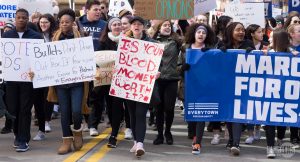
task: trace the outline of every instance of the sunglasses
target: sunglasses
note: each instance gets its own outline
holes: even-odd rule
[[[298,21],[299,20],[294,20],[293,23],[296,24],[296,23],[300,24],[300,20]]]

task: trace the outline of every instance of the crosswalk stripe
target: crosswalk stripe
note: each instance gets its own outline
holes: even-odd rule
[[[84,145],[81,150],[75,152],[63,161],[64,162],[68,162],[73,161],[71,162],[77,161],[87,154],[87,153],[99,143],[106,138],[107,138],[107,137],[110,133],[111,132],[111,128],[108,128],[104,130],[100,135],[95,137],[87,143],[85,144]]]
[[[109,143],[107,143],[104,145],[97,151],[89,157],[86,161],[87,162],[91,162],[100,161],[112,148],[107,147],[107,144]],[[118,135],[117,140],[119,144],[123,139],[124,141],[124,132],[120,132]]]

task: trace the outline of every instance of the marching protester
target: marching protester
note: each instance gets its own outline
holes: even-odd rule
[[[184,71],[188,70],[190,69],[190,65],[186,63],[185,64],[186,56],[185,52],[187,48],[196,49],[198,49],[204,51],[215,47],[215,34],[212,29],[208,26],[204,24],[200,24],[196,23],[197,24],[192,24],[188,29],[185,36],[185,43],[179,56],[178,64],[179,66],[179,71],[182,77],[183,82],[184,84]],[[197,155],[201,153],[201,144],[204,132],[205,124],[205,122],[196,122],[196,128],[195,126],[196,134],[193,139],[192,148],[192,153]],[[181,93],[184,93],[184,87],[181,91]]]
[[[284,29],[287,29],[290,25],[295,24],[300,24],[300,20],[299,15],[292,15],[294,16],[287,17],[287,18],[284,24]]]
[[[73,147],[75,151],[80,150],[83,144],[82,131],[82,117],[81,112],[82,106],[86,106],[86,100],[87,94],[88,89],[86,88],[87,84],[80,82],[79,83],[75,83],[60,85],[53,87],[49,87],[48,97],[48,101],[55,101],[56,98],[60,106],[61,112],[61,124],[63,136],[63,141],[61,145],[58,150],[58,154],[64,154],[68,153],[72,151],[71,146],[73,142]],[[62,9],[58,14],[59,24],[59,28],[53,35],[52,41],[57,41],[77,38],[81,37],[80,32],[73,27],[73,23],[75,22],[75,12],[70,9]]]
[[[146,116],[149,106],[149,104],[145,104],[145,103],[128,100],[126,100],[130,116],[131,127],[133,134],[134,144],[132,148],[131,147],[130,152],[134,152],[136,157],[140,157],[145,154],[144,143],[143,145],[146,132]],[[135,16],[130,21],[131,26],[130,30],[126,34],[128,37],[142,40],[147,41],[153,42],[155,41],[148,37],[144,31],[145,23],[144,19],[141,18],[141,17]]]
[[[174,119],[174,112],[175,104],[177,93],[178,86],[179,76],[177,72],[177,67],[178,57],[181,45],[181,41],[178,36],[173,30],[172,24],[170,20],[165,20],[158,24],[157,30],[154,34],[153,39],[160,43],[164,44],[165,47],[159,71],[160,71],[160,77],[156,81],[157,86],[159,94],[160,102],[156,107],[157,111],[156,118],[157,129],[158,133],[157,138],[153,142],[154,145],[163,144],[165,135],[167,145],[173,145],[173,137],[171,131],[172,124]],[[163,126],[165,122],[165,127]]]
[[[285,135],[286,129],[286,127],[284,126],[276,126],[266,125],[265,127],[267,143],[267,157],[270,158],[275,158],[276,156],[274,148],[275,144],[275,129],[277,129],[277,144],[279,147],[283,143],[283,139]],[[270,52],[291,52],[290,49],[290,45],[289,34],[283,29],[276,29],[271,36],[272,36],[272,50],[271,48]]]
[[[31,82],[21,82],[7,81],[6,88],[6,101],[9,113],[17,117],[13,123],[13,131],[15,136],[14,145],[13,145],[16,149],[17,152],[26,152],[29,148],[30,135],[31,115],[31,109],[33,105],[33,86]],[[43,39],[41,35],[27,27],[29,19],[29,14],[27,10],[23,9],[17,9],[16,14],[15,22],[16,26],[11,30],[4,33],[2,37],[5,38],[34,39]]]
[[[224,46],[221,48],[230,49],[245,49],[248,51],[255,49],[255,47],[252,41],[245,39],[245,29],[242,23],[238,22],[233,22],[227,27],[223,36],[223,40]],[[239,148],[241,134],[242,132],[242,125],[241,123],[227,122],[227,127],[229,135],[229,139],[226,148],[230,149],[231,153],[237,157],[240,153],[240,146]]]
[[[46,101],[47,91],[48,93],[48,88],[37,88],[35,89],[34,90],[34,104],[36,115],[38,120],[38,124],[39,130],[37,134],[33,139],[35,141],[45,140],[45,132],[49,132],[51,131],[50,122],[53,109],[53,104],[50,104],[52,103]],[[42,34],[44,38],[45,42],[51,42],[51,41],[53,34],[57,28],[57,26],[53,16],[49,14],[45,14],[40,16],[38,21],[37,24],[38,29]]]

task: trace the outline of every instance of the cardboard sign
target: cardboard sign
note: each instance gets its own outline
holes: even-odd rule
[[[115,17],[119,17],[119,12],[124,9],[128,10],[129,11],[132,13],[132,8],[128,1],[129,0],[110,0],[109,9],[108,15]]]
[[[33,52],[30,58],[31,64],[31,69],[34,73],[33,84],[34,88],[44,87],[74,83],[80,82],[89,81],[93,80],[96,72],[96,64],[94,58],[94,53],[93,46],[92,37],[85,37],[83,38],[71,39],[53,42],[46,43],[39,45],[33,45],[32,48]]]
[[[164,49],[164,45],[135,39],[133,39],[122,36],[119,43],[118,48],[118,57],[116,60],[114,72],[110,91],[110,95],[131,100],[145,103],[149,103],[151,98],[155,81],[156,76],[159,68]]]
[[[28,76],[28,72],[30,71],[29,56],[33,54],[33,50],[29,47],[34,44],[40,44],[44,42],[44,40],[42,39],[21,39],[5,38],[1,38],[0,43],[1,49],[2,65],[4,76],[4,80],[7,81],[15,81],[26,82],[30,82],[30,78]]]
[[[196,16],[200,14],[204,14],[216,8],[217,6],[216,1],[206,0],[194,0],[194,15]]]
[[[225,14],[231,17],[232,17],[234,22],[240,22],[246,27],[254,23],[261,26],[262,27],[264,27],[265,23],[265,21],[264,14],[265,16],[264,9],[264,3],[242,3],[240,4],[228,4],[225,8]]]
[[[96,52],[95,53],[95,61],[99,68],[97,68],[96,77],[98,77],[101,79],[99,80],[94,80],[94,86],[109,85],[111,84],[113,72],[115,62],[117,55],[117,51],[98,51]]]
[[[2,28],[6,25],[4,24],[9,20],[14,20],[15,18],[15,13],[18,8],[18,3],[17,1],[5,0],[0,0],[0,28]]]
[[[40,12],[42,14],[48,13],[53,14],[53,11],[52,0],[18,0],[19,4],[18,3],[18,7],[26,9],[29,13],[30,15],[35,12]]]
[[[134,7],[135,11],[135,15],[137,15],[146,19],[152,20],[153,19],[188,19],[194,17],[194,0],[135,0],[135,4]]]

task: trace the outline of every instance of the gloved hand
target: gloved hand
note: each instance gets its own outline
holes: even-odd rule
[[[226,53],[226,49],[227,50],[225,46],[223,46],[219,48],[222,52]]]
[[[182,65],[182,71],[188,71],[190,69],[190,65],[186,63]]]

